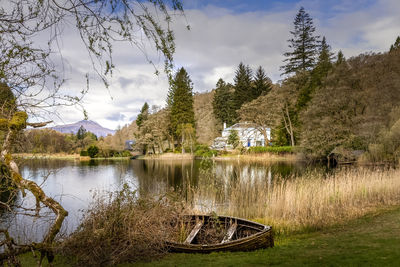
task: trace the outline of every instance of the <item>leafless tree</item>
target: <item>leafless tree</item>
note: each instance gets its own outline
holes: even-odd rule
[[[54,60],[54,55],[58,55],[62,62],[61,50],[58,45],[65,26],[73,24],[87,51],[94,70],[108,88],[108,81],[115,67],[113,60],[113,43],[121,41],[125,41],[144,52],[144,44],[150,42],[164,58],[164,71],[170,76],[175,48],[173,33],[169,26],[174,15],[183,13],[181,0],[150,0],[146,1],[134,0],[10,0],[0,2],[0,81],[5,93],[9,88],[12,98],[4,98],[1,93],[2,113],[0,117],[1,147],[1,188],[7,187],[7,192],[21,192],[24,198],[29,192],[36,199],[36,207],[31,211],[38,216],[43,207],[50,209],[55,215],[54,220],[41,242],[22,244],[17,243],[8,229],[0,229],[0,263],[6,261],[13,265],[20,265],[16,255],[32,250],[41,252],[39,266],[45,255],[51,263],[53,257],[52,252],[54,241],[68,213],[56,200],[47,196],[39,185],[21,176],[18,166],[11,155],[19,133],[28,126],[38,127],[45,125],[49,122],[29,123],[27,119],[55,106],[79,104],[89,87],[89,74],[86,75],[87,85],[79,94],[70,94],[63,92],[64,78],[62,72],[57,71],[57,65]],[[11,210],[12,201],[0,201],[1,209]],[[39,36],[47,38],[43,44],[38,41]],[[12,107],[4,107],[8,104],[12,103]],[[150,64],[154,63],[146,57]]]

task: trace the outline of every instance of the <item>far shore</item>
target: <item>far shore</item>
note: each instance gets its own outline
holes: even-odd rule
[[[280,154],[270,153],[266,152],[261,154],[229,154],[218,156],[210,157],[209,159],[220,161],[230,161],[234,160],[247,161],[261,162],[276,161],[300,161],[302,160],[298,155],[289,153],[285,154]],[[161,154],[140,156],[139,159],[158,160],[185,160],[202,159],[203,157],[188,153],[165,153]]]
[[[131,157],[114,157],[106,158],[102,157],[96,158],[91,158],[88,156],[81,156],[78,154],[55,153],[54,154],[50,153],[49,153],[14,153],[13,156],[17,158],[30,159],[50,159],[71,160],[78,160],[82,161],[97,160],[115,160],[128,159]]]

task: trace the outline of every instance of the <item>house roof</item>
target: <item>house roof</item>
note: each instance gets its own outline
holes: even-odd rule
[[[225,130],[229,130],[237,128],[251,128],[249,127],[255,128],[257,125],[253,123],[243,122],[239,123],[237,123],[229,127],[224,129]]]

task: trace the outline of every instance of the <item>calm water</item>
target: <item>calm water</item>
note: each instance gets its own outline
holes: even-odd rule
[[[214,162],[209,160],[180,161],[128,160],[114,161],[110,160],[85,162],[61,160],[26,160],[19,165],[23,177],[30,179],[41,185],[46,194],[58,200],[69,213],[64,225],[63,233],[72,232],[78,225],[83,212],[89,206],[94,192],[105,191],[114,191],[120,189],[123,184],[127,183],[140,194],[149,193],[158,195],[171,190],[178,192],[184,199],[193,202],[192,195],[199,193],[193,204],[196,208],[205,212],[216,210],[220,211],[229,200],[229,188],[240,182],[245,182],[247,186],[268,186],[272,180],[278,177],[285,179],[292,179],[311,171],[324,172],[329,171],[322,166],[309,166],[299,163],[281,163],[265,164],[257,163],[247,164],[236,161],[218,161]],[[36,220],[26,216],[13,216],[9,213],[0,214],[0,225],[9,225],[14,232],[23,233],[25,238],[34,239],[42,234],[47,229],[48,221],[43,219]],[[24,198],[18,196],[14,203],[23,204],[27,207],[34,208],[34,201],[30,195]]]

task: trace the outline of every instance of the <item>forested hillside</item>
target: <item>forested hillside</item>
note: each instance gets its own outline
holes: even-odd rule
[[[292,146],[309,158],[322,159],[332,156],[347,160],[363,159],[369,161],[397,161],[400,157],[400,36],[385,53],[367,53],[347,59],[340,50],[334,54],[326,38],[318,35],[312,19],[304,8],[300,8],[293,22],[292,38],[288,39],[288,51],[284,53],[285,59],[281,68],[283,79],[274,85],[261,66],[254,69],[242,62],[238,64],[232,84],[219,78],[214,88],[210,88],[211,92],[201,93],[193,93],[194,86],[187,71],[182,67],[175,72],[169,90],[165,107],[151,106],[145,102],[136,121],[117,130],[114,135],[99,139],[96,143],[101,150],[124,150],[125,140],[136,140],[136,149],[143,152],[160,153],[167,151],[194,149],[197,144],[210,145],[216,136],[220,135],[223,123],[229,126],[238,122],[252,122],[263,134],[270,128],[273,136],[266,144],[274,146]],[[47,137],[61,138],[51,133],[44,132]],[[28,133],[33,142],[40,137]],[[76,147],[69,146],[68,150],[76,151]],[[52,143],[47,139],[45,143]]]

